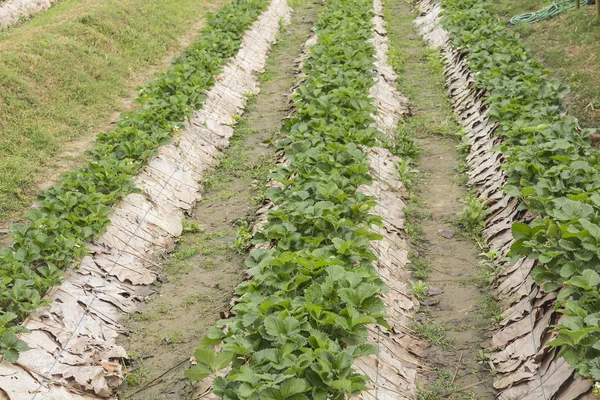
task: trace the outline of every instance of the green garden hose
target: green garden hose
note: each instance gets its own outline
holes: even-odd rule
[[[559,2],[555,1],[550,5],[539,10],[534,12],[518,15],[511,18],[510,23],[515,25],[518,24],[530,24],[545,20],[556,16],[565,11],[575,8],[576,4],[576,0],[565,0]],[[589,3],[585,0],[581,0],[582,5]]]

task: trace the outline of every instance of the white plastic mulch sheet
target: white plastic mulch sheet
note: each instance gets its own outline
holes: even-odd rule
[[[386,307],[387,321],[392,329],[388,330],[379,326],[369,327],[369,343],[376,345],[379,349],[379,353],[374,355],[357,359],[354,364],[356,369],[370,378],[369,391],[364,392],[355,399],[403,400],[416,399],[416,377],[422,363],[419,359],[426,349],[426,343],[412,335],[408,327],[411,319],[418,310],[419,304],[412,293],[410,282],[411,275],[407,267],[409,263],[407,236],[405,230],[404,205],[402,195],[406,192],[402,183],[398,178],[396,165],[402,161],[384,148],[375,147],[368,150],[370,169],[374,181],[371,185],[360,187],[361,191],[377,199],[377,206],[370,212],[383,218],[383,228],[372,228],[384,238],[372,243],[372,248],[378,259],[375,265],[381,278],[390,289],[382,298]]]
[[[374,45],[376,52],[376,58],[375,65],[377,74],[375,83],[370,89],[369,94],[373,99],[373,103],[377,109],[377,113],[374,117],[376,121],[377,128],[388,137],[392,137],[402,116],[406,116],[410,114],[407,99],[397,91],[396,86],[397,77],[393,69],[388,62],[388,43],[387,32],[385,28],[385,20],[383,14],[383,7],[382,0],[374,0],[373,5],[374,16],[372,22],[374,25],[373,36],[369,41]]]
[[[493,289],[504,306],[503,320],[492,338],[492,359],[495,369],[494,387],[498,390],[497,398],[503,400],[548,400],[552,399],[569,400],[590,398],[590,382],[574,378],[574,372],[565,360],[557,357],[556,351],[547,345],[555,336],[551,328],[561,317],[553,309],[557,293],[544,293],[533,281],[530,275],[535,261],[522,259],[513,265],[506,264]],[[494,136],[496,125],[489,122],[482,92],[472,87],[475,81],[462,52],[450,48],[448,35],[438,21],[442,8],[429,0],[421,2],[422,16],[415,21],[421,34],[434,47],[440,49],[444,58],[448,89],[457,118],[464,128],[470,144],[470,152],[466,160],[470,167],[469,184],[477,188],[479,197],[485,202],[489,211],[484,232],[484,238],[488,246],[499,251],[499,260],[507,254],[513,242],[511,227],[514,222],[526,222],[531,219],[526,213],[518,210],[519,200],[504,195],[502,188],[507,178],[502,170],[503,156],[498,152],[492,152],[492,148],[501,142],[501,138]]]
[[[23,18],[26,18],[36,13],[47,10],[55,0],[6,0],[0,3],[0,30],[14,24]]]
[[[217,79],[217,83],[208,93],[203,109],[196,113],[169,145],[163,146],[135,181],[143,193],[127,195],[115,208],[108,231],[90,245],[91,255],[83,260],[79,268],[71,270],[63,283],[49,296],[53,304],[33,313],[24,324],[32,332],[21,336],[32,349],[23,353],[17,363],[0,362],[0,399],[22,400],[33,399],[81,399],[114,398],[114,391],[123,379],[119,359],[126,357],[125,350],[116,344],[117,336],[125,330],[119,322],[123,315],[134,311],[140,299],[152,293],[157,276],[153,269],[159,256],[173,248],[175,238],[181,234],[184,214],[200,196],[200,182],[205,172],[217,163],[217,159],[233,132],[234,117],[243,110],[249,92],[258,93],[258,73],[264,69],[267,56],[278,30],[280,19],[288,19],[290,11],[285,0],[275,0],[245,34],[238,55],[231,60]]]
[[[373,227],[376,232],[382,235],[384,239],[372,242],[372,248],[378,259],[375,265],[381,278],[389,288],[389,292],[382,297],[386,307],[387,321],[392,330],[377,326],[369,327],[369,343],[376,345],[379,349],[379,353],[374,355],[357,359],[354,364],[356,370],[370,377],[369,390],[354,398],[359,399],[399,400],[416,398],[416,377],[422,363],[418,357],[423,355],[426,346],[424,342],[412,335],[408,327],[411,319],[418,309],[419,304],[411,291],[408,252],[407,235],[405,231],[404,202],[402,197],[406,192],[403,183],[399,180],[396,165],[402,161],[385,148],[375,147],[367,150],[369,158],[369,169],[375,181],[370,185],[359,188],[363,193],[374,197],[378,203],[370,212],[383,218],[383,228]],[[373,18],[374,30],[371,42],[376,48],[376,84],[371,87],[370,94],[377,109],[375,117],[376,125],[386,138],[393,140],[395,131],[401,118],[409,114],[407,99],[396,90],[396,75],[387,60],[388,41],[384,18],[382,14],[382,0],[375,0],[373,6],[375,14]]]

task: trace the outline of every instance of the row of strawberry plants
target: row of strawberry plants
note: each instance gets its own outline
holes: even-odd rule
[[[162,145],[167,143],[183,122],[194,110],[199,109],[222,66],[239,50],[244,31],[253,23],[267,4],[268,0],[233,0],[218,12],[207,16],[207,22],[198,39],[173,61],[171,67],[141,89],[137,99],[138,109],[131,113],[123,114],[114,131],[99,135],[92,149],[88,151],[91,161],[80,170],[63,174],[58,184],[41,194],[38,199],[39,207],[29,210],[26,216],[27,223],[13,225],[9,228],[13,246],[0,250],[0,346],[5,360],[16,361],[19,352],[27,349],[25,342],[18,341],[15,334],[25,330],[17,324],[27,315],[47,302],[43,297],[49,288],[60,283],[63,268],[86,254],[85,242],[105,232],[113,205],[120,197],[137,191],[133,183],[133,178]]]
[[[535,281],[546,291],[560,290],[557,305],[558,310],[565,315],[558,327],[558,336],[550,345],[560,347],[560,354],[584,377],[600,380],[600,295],[600,168],[598,152],[593,149],[588,137],[592,130],[581,130],[574,118],[565,115],[566,110],[564,100],[569,88],[550,76],[520,43],[518,34],[511,31],[495,18],[490,9],[493,5],[483,0],[443,0],[444,12],[442,23],[449,32],[454,45],[466,54],[471,69],[476,72],[476,85],[487,92],[485,98],[492,122],[499,122],[496,132],[504,140],[499,148],[506,157],[505,169],[508,179],[504,189],[506,194],[520,198],[523,207],[537,215],[529,225],[520,223],[514,224],[512,230],[516,240],[510,252],[515,256],[525,256],[538,261],[532,275]]]
[[[365,389],[366,377],[355,372],[351,367],[355,358],[377,352],[377,347],[367,344],[367,324],[384,323],[384,306],[380,296],[386,289],[373,266],[375,257],[370,248],[370,241],[381,239],[368,228],[380,224],[380,218],[368,213],[376,201],[357,190],[359,186],[371,182],[366,153],[359,147],[374,145],[378,134],[372,116],[376,111],[367,92],[374,83],[374,47],[368,41],[372,34],[371,0],[328,0],[316,25],[318,40],[304,66],[307,77],[294,96],[295,114],[284,123],[282,147],[290,164],[278,167],[273,177],[282,186],[269,189],[268,195],[278,206],[269,214],[267,223],[255,237],[255,243],[268,244],[269,249],[255,249],[245,262],[251,279],[237,288],[238,299],[230,319],[223,320],[208,332],[194,355],[198,363],[186,372],[187,377],[198,380],[229,366],[227,374],[214,380],[213,392],[225,399],[295,399],[344,399]]]

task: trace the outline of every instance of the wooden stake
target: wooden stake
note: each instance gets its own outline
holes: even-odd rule
[[[595,6],[596,10],[596,16],[599,17],[600,17],[600,0],[596,0],[596,8]]]
[[[579,9],[580,7],[580,0],[576,0],[576,8]]]

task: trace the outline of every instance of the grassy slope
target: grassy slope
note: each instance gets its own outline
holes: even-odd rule
[[[523,41],[531,50],[533,55],[539,60],[559,79],[571,87],[571,93],[568,99],[569,113],[579,119],[582,126],[596,128],[600,127],[600,22],[594,17],[594,7],[582,6],[581,10],[574,10],[568,11],[553,19],[530,25],[521,25],[514,28],[521,34]],[[494,9],[501,21],[507,21],[514,15],[539,9],[551,3],[551,0],[494,0]]]
[[[199,1],[195,0],[99,0],[95,1],[65,0],[30,21],[0,34],[0,221],[17,217],[37,193],[37,185],[47,177],[56,157],[69,141],[90,136],[108,128],[111,115],[123,106],[122,98],[130,96],[131,87],[143,82],[142,77],[153,65],[159,64],[164,57],[180,49],[180,37],[188,33],[206,12],[222,4],[224,0]]]

